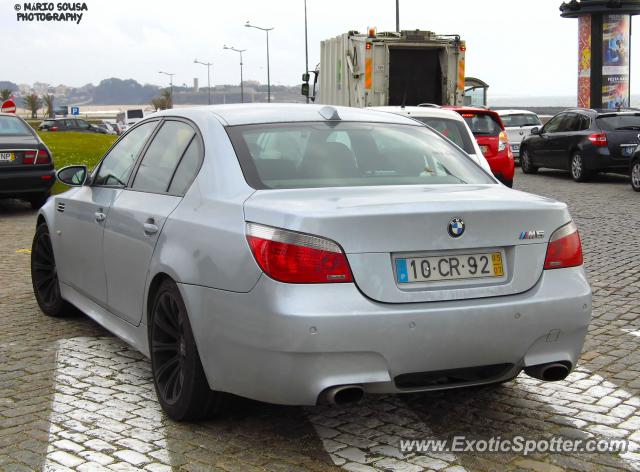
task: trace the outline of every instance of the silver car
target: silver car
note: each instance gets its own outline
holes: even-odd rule
[[[542,126],[540,119],[536,113],[525,110],[515,110],[510,109],[506,110],[496,110],[503,122],[514,157],[518,160],[520,153],[520,147],[523,140],[530,135],[533,128]]]
[[[524,371],[542,380],[563,380],[579,359],[591,312],[591,291],[585,274],[578,232],[564,203],[505,188],[449,141],[415,120],[385,112],[311,105],[230,105],[165,111],[142,119],[117,141],[90,175],[82,165],[59,170],[58,179],[74,188],[49,200],[39,213],[32,253],[32,273],[35,295],[44,314],[64,316],[72,304],[149,357],[159,401],[171,419],[195,419],[224,411],[228,393],[279,404],[313,405],[320,401],[340,403],[359,400],[363,393],[413,392],[504,382]]]

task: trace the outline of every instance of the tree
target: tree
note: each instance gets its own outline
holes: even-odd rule
[[[167,110],[173,108],[172,96],[172,92],[168,89],[164,89],[161,93],[161,97],[165,100]]]
[[[10,89],[6,88],[5,88],[1,90],[0,91],[0,101],[4,101],[8,100],[11,96],[12,93]]]
[[[165,99],[162,97],[158,97],[151,100],[151,104],[154,108],[155,111],[162,110],[166,110],[167,106]]]
[[[50,94],[43,96],[43,101],[44,105],[46,108],[46,116],[50,118],[54,118],[55,117],[54,106],[54,96]]]
[[[34,93],[33,93],[23,98],[25,108],[31,112],[31,118],[36,120],[38,111],[42,106],[42,100]]]

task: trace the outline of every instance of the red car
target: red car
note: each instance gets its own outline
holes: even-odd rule
[[[463,107],[450,107],[455,111],[459,113],[463,117],[473,133],[495,177],[508,187],[512,187],[514,175],[514,158],[503,123],[499,115],[494,111],[479,108]]]

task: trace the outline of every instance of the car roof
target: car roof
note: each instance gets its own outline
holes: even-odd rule
[[[493,110],[486,108],[475,107],[461,106],[448,106],[444,108],[453,110],[459,113],[465,112],[482,114],[481,113],[494,115],[499,118],[499,116],[497,112]]]
[[[370,107],[367,109],[386,112],[408,116],[413,117],[422,117],[445,118],[463,122],[463,118],[459,114],[452,110],[438,107],[410,106],[400,107],[402,106],[380,106],[376,107]]]
[[[640,109],[634,108],[607,109],[601,109],[579,108],[569,108],[557,113],[581,113],[588,114],[593,116],[612,115],[634,115],[640,113]]]
[[[324,115],[330,116],[335,110],[342,121],[371,122],[376,122],[396,124],[419,125],[416,121],[400,115],[379,111],[364,109],[324,105],[306,104],[252,104],[215,105],[164,110],[149,115],[144,118],[163,116],[181,116],[187,118],[202,119],[209,115],[214,114],[223,124],[231,126],[270,123],[299,122],[313,122],[327,120],[320,113],[321,109],[326,108]]]
[[[505,116],[513,114],[526,114],[537,115],[536,113],[528,110],[514,109],[506,109],[504,110],[496,110],[497,113],[501,116]]]

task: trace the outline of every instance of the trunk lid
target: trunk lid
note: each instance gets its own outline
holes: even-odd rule
[[[608,148],[611,156],[622,164],[627,162],[640,142],[640,113],[618,113],[604,114],[595,119],[599,128],[604,131],[607,137]]]
[[[440,186],[411,186],[270,190],[256,191],[245,203],[245,221],[326,237],[340,244],[346,254],[357,286],[367,297],[380,302],[401,303],[488,297],[520,293],[533,287],[542,273],[548,239],[552,232],[570,220],[566,205],[549,199],[507,189],[498,185],[444,185]],[[488,279],[400,284],[396,280],[395,262],[397,258],[484,253],[502,251],[505,265],[505,276],[499,279]],[[453,218],[462,218],[467,228],[460,239],[449,236],[447,228]],[[544,231],[544,236],[536,239],[520,239],[521,233],[529,231]]]
[[[25,150],[39,150],[39,144],[33,136],[7,136],[0,138],[0,154],[10,154],[11,156],[10,160],[0,159],[0,172],[3,169],[10,169],[15,170],[15,168],[22,167],[24,154]]]
[[[531,125],[533,126],[511,127],[505,128],[508,138],[510,144],[515,144],[519,145],[525,137],[530,136],[531,130],[535,127],[541,127],[538,125]]]

